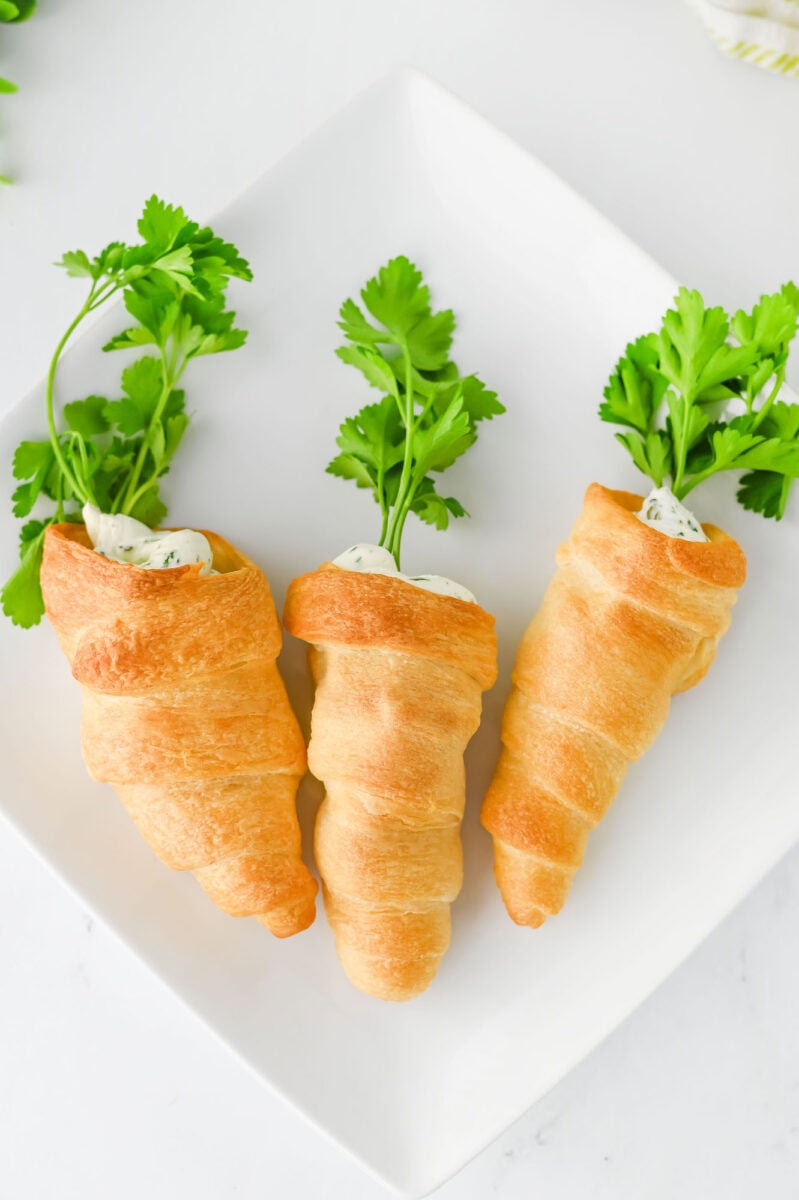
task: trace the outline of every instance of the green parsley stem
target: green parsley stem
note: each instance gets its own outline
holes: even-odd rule
[[[756,431],[766,416],[778,396],[784,381],[785,371],[784,365],[777,374],[776,380],[771,392],[756,414],[752,426],[752,432]]]
[[[784,475],[782,481],[781,491],[778,509],[778,517],[781,519],[784,515],[791,489],[794,481],[792,477]]]
[[[399,570],[399,548],[406,520],[408,515],[411,510],[412,499],[419,484],[420,480],[414,475],[404,497],[401,507],[395,509],[395,514],[398,514],[396,521],[396,526],[394,538],[397,549],[395,556]]]
[[[177,369],[177,347],[174,352],[172,363],[168,364],[164,346],[159,348],[162,365],[163,381],[161,393],[138,452],[134,467],[128,482],[120,508],[123,513],[129,515],[136,502],[138,484],[147,455],[151,448],[151,432],[159,422],[168,399],[180,378],[187,364],[188,358]]]
[[[63,350],[75,330],[90,310],[94,292],[93,286],[86,301],[58,343],[49,367],[46,386],[46,412],[50,441],[61,472],[76,496],[85,504],[89,498],[79,485],[75,475],[68,465],[62,450],[56,428],[54,413],[54,382],[56,370]]]
[[[170,358],[170,363],[169,372],[175,381],[183,370],[178,371],[178,365],[180,348],[180,344],[178,338],[173,338],[172,352]],[[185,368],[185,361],[183,365]]]
[[[713,464],[704,471],[692,476],[690,480],[684,483],[678,483],[676,477],[673,483],[672,491],[677,500],[682,501],[693,489],[715,473],[718,469],[717,465]]]
[[[158,482],[157,478],[151,478],[139,486],[130,499],[127,505],[127,512],[130,513],[139,501],[148,491],[157,486]]]
[[[386,499],[385,492],[385,466],[381,461],[377,474],[377,494],[381,511],[381,529],[379,543],[380,547],[384,545],[388,528],[389,510]]]
[[[111,503],[111,514],[117,514],[121,506],[127,484],[126,481],[124,488],[121,482]],[[128,481],[133,468],[131,463],[125,468]]]
[[[381,497],[381,505],[382,517],[380,538],[378,544],[382,547],[385,543],[388,526],[389,512],[384,500]]]
[[[423,408],[418,416],[416,423],[417,427],[421,425],[427,416],[435,401],[436,397],[436,392],[432,389],[430,394],[424,402]],[[463,395],[463,389],[460,382],[452,398],[454,400]]]
[[[89,480],[91,475],[91,469],[83,437],[75,431],[69,431],[68,435],[71,451],[77,446],[77,452],[81,463],[82,475],[79,481],[86,496],[86,502],[96,504],[94,496]]]
[[[387,537],[388,550],[393,554],[398,570],[400,569],[400,541],[405,515],[403,511],[412,482],[413,436],[415,430],[414,413],[414,394],[412,382],[412,364],[407,344],[403,343],[402,350],[405,373],[405,408],[403,416],[405,427],[405,441],[403,463],[399,485]]]
[[[112,295],[123,287],[124,283],[118,279],[112,278],[94,292],[93,288],[93,300],[89,305],[87,311],[93,311],[101,306]]]
[[[751,376],[749,376],[746,381],[746,395],[745,402],[747,410],[747,413],[751,414],[753,408],[755,397]]]
[[[688,447],[686,433],[686,427],[688,423],[688,414],[690,406],[690,401],[684,397],[684,404],[682,413],[681,426],[678,434],[675,429],[675,439],[677,443],[676,468],[674,476],[673,490],[674,494],[678,499],[685,495],[690,488],[685,491],[681,492],[683,478],[686,467]]]
[[[46,388],[46,408],[49,436],[61,475],[68,484],[76,497],[83,503],[94,502],[88,482],[88,464],[82,439],[79,440],[78,446],[85,477],[81,480],[68,464],[63,452],[55,425],[54,406],[54,383],[56,370],[65,347],[81,321],[123,285],[114,279],[98,288],[94,282],[83,305],[57,345],[49,367]]]

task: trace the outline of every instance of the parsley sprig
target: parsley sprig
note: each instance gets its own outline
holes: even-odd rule
[[[629,452],[636,466],[660,488],[667,480],[679,501],[718,471],[744,471],[736,497],[745,508],[779,520],[783,516],[793,480],[799,475],[799,405],[778,399],[785,377],[790,344],[796,333],[799,314],[799,289],[789,282],[776,294],[761,297],[750,313],[740,310],[730,319],[721,307],[707,308],[699,292],[680,289],[658,332],[645,335],[627,347],[606,387],[599,412],[601,419],[626,428],[615,437]]]
[[[39,577],[45,527],[57,521],[80,521],[80,506],[90,502],[105,512],[127,514],[156,527],[168,512],[159,492],[159,481],[167,472],[189,423],[184,392],[178,386],[191,360],[242,346],[247,332],[233,327],[235,313],[225,309],[225,294],[230,278],[251,279],[250,268],[234,246],[189,219],[183,210],[152,196],[146,203],[138,226],[141,242],[131,245],[113,241],[92,259],[82,250],[66,252],[58,265],[71,276],[89,280],[88,295],[56,347],[48,371],[46,387],[47,440],[22,442],[13,456],[13,475],[19,482],[12,498],[14,516],[27,518],[41,496],[50,499],[56,510],[49,515],[27,521],[20,530],[20,565],[0,593],[4,612],[17,624],[26,627],[36,624],[44,613]],[[106,351],[152,348],[153,352],[135,359],[121,373],[122,398],[110,400],[95,394],[63,405],[63,429],[56,420],[54,392],[57,369],[63,352],[81,322],[119,294],[135,323],[116,335],[102,348]]]
[[[477,440],[477,423],[505,412],[504,407],[475,374],[462,376],[449,356],[456,321],[451,310],[431,311],[429,291],[419,270],[403,255],[390,260],[361,290],[361,299],[371,321],[351,298],[341,306],[339,324],[348,342],[336,351],[342,361],[361,370],[368,383],[383,393],[382,400],[368,405],[341,425],[337,441],[340,451],[326,471],[372,491],[383,516],[379,544],[390,549],[399,569],[401,541],[407,516],[411,512],[438,529],[447,529],[450,519],[467,515],[464,506],[453,497],[441,495],[431,474],[444,471]]]

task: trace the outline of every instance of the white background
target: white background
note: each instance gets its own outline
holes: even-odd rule
[[[207,218],[356,92],[399,62],[422,66],[549,164],[679,278],[734,306],[799,274],[797,256],[799,84],[721,58],[690,10],[677,0],[515,0],[327,0],[140,0],[134,5],[98,0],[43,0],[41,11],[22,28],[0,27],[0,72],[21,83],[21,93],[1,103],[0,170],[16,175],[17,185],[0,193],[0,411],[41,377],[55,341],[73,313],[77,286],[48,265],[66,249],[132,235],[136,209],[153,189]],[[388,1194],[269,1095],[44,870],[4,826],[0,831],[0,1193],[3,1200],[141,1200],[325,1197],[374,1200]],[[605,1044],[439,1194],[442,1200],[545,1195],[551,1200],[671,1200],[677,1194],[733,1200],[760,1194],[794,1198],[799,1176],[799,852],[794,851],[692,959]],[[31,732],[31,754],[47,753],[47,729]]]

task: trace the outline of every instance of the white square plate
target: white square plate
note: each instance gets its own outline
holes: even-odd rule
[[[506,916],[492,878],[490,840],[477,824],[480,802],[497,753],[499,718],[517,642],[550,577],[556,545],[568,532],[589,481],[636,488],[642,481],[595,412],[610,369],[629,338],[653,326],[674,293],[674,281],[543,166],[427,79],[405,71],[365,93],[214,220],[254,264],[255,283],[231,286],[231,300],[252,337],[245,350],[204,361],[186,380],[195,422],[168,483],[172,522],[220,530],[263,564],[280,605],[289,579],[358,540],[375,540],[378,514],[367,494],[324,474],[340,421],[367,400],[367,385],[335,359],[337,305],[394,253],[407,253],[424,269],[437,307],[453,306],[458,319],[455,358],[498,390],[508,415],[482,428],[478,445],[448,475],[448,484],[474,515],[442,535],[417,523],[406,533],[405,568],[460,578],[497,617],[501,652],[499,684],[487,698],[484,724],[469,749],[464,891],[454,907],[453,944],[430,991],[406,1006],[385,1005],[356,993],[339,967],[322,910],[309,933],[278,943],[253,921],[234,922],[216,910],[193,880],[160,867],[108,789],[88,781],[79,750],[79,695],[48,627],[25,633],[0,620],[2,810],[45,860],[261,1078],[392,1187],[420,1196],[452,1174],[567,1072],[660,983],[799,836],[799,813],[785,749],[795,737],[795,685],[785,663],[798,661],[794,579],[799,547],[796,512],[779,527],[742,512],[729,479],[697,496],[698,513],[735,533],[749,552],[750,576],[717,662],[699,689],[677,699],[665,733],[628,778],[612,812],[597,832],[564,912],[538,932],[515,928]],[[98,346],[123,320],[119,310],[86,334],[64,362],[61,399],[118,387],[120,356],[101,356]],[[0,461],[8,489],[11,452],[19,439],[44,433],[40,389],[12,412],[0,427]],[[306,722],[310,700],[302,646],[292,643],[281,658],[294,703]],[[16,527],[0,517],[0,567],[5,578],[14,564]],[[307,847],[316,794],[308,781],[300,802]]]

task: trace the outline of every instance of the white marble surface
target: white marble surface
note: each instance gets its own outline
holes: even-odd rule
[[[799,85],[721,59],[686,6],[676,0],[461,1],[253,0],[141,0],[134,6],[91,0],[43,0],[40,13],[21,29],[0,28],[0,71],[23,85],[19,97],[3,98],[0,161],[20,182],[0,195],[2,409],[37,380],[74,303],[74,287],[47,264],[74,244],[92,247],[131,227],[134,209],[155,188],[207,217],[341,103],[394,64],[409,62],[428,70],[546,161],[679,277],[732,304],[796,275],[798,176],[795,148]],[[54,881],[12,833],[0,825],[0,1195],[16,1200],[140,1200],[326,1196],[376,1200],[387,1193],[268,1094]],[[799,1178],[799,851],[794,851],[680,971],[601,1048],[438,1194],[445,1200],[546,1195],[552,1200],[671,1200],[677,1194],[735,1200],[759,1194],[792,1198]]]

